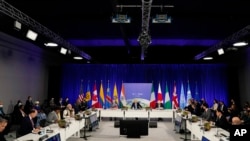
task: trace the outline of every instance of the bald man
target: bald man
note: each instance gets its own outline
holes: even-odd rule
[[[9,122],[5,119],[0,117],[0,141],[7,141],[4,136],[3,132],[6,127],[8,123]]]
[[[242,123],[241,119],[238,117],[236,116],[232,118],[232,125],[241,125]]]

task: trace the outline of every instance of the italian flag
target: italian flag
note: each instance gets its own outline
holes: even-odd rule
[[[150,102],[150,106],[151,108],[155,108],[156,104],[156,100],[155,95],[153,84],[152,83],[151,93]]]

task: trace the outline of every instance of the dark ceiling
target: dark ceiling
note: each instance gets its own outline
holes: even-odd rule
[[[4,0],[15,7],[69,42],[76,47],[88,54],[92,57],[91,61],[95,63],[205,63],[194,59],[195,56],[206,50],[227,38],[250,24],[250,14],[248,1],[238,0],[231,1],[225,0],[203,0],[199,1],[195,0],[153,0],[152,5],[159,6],[174,6],[172,7],[152,7],[150,15],[151,19],[158,13],[167,13],[172,19],[172,23],[166,24],[153,24],[150,20],[149,25],[149,33],[152,39],[152,43],[147,50],[144,61],[141,60],[141,47],[136,41],[141,31],[142,14],[140,7],[124,7],[127,5],[141,5],[141,0],[91,0],[87,1],[83,0]],[[118,12],[126,13],[131,19],[131,23],[127,24],[119,24],[111,22],[111,17]],[[238,52],[225,54],[224,57],[210,62],[229,62]],[[123,6],[123,8],[117,8],[116,5]]]

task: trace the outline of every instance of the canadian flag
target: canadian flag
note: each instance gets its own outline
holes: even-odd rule
[[[97,92],[96,83],[95,83],[93,92],[92,97],[92,107],[96,108],[100,108],[99,105],[100,105],[98,101],[98,97]]]

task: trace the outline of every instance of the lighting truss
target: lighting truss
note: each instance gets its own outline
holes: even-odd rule
[[[147,50],[147,49],[151,42],[151,38],[149,34],[149,23],[151,10],[152,2],[154,0],[142,0],[142,19],[141,28],[141,32],[138,38],[139,43],[141,46],[141,60],[144,60],[145,54]]]
[[[46,37],[47,37],[53,41],[67,48],[83,57],[88,60],[91,60],[91,56],[90,56],[86,53],[80,50],[76,47],[71,44],[58,35],[39,23],[22,12],[13,6],[3,0],[0,0],[0,12],[20,22],[21,23],[26,25],[32,27],[33,30]]]
[[[241,38],[245,36],[250,35],[250,25],[249,25],[235,33],[224,40],[218,43],[206,50],[202,52],[194,57],[195,60],[199,60],[204,57],[211,53],[216,51],[221,48],[226,47],[230,47],[232,43],[236,42],[237,41]]]

